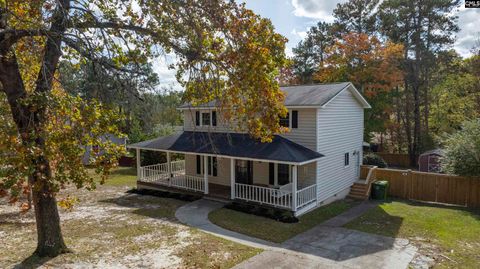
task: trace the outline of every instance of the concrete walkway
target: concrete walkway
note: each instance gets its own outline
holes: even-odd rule
[[[407,239],[397,239],[341,228],[345,224],[366,212],[377,204],[370,202],[365,202],[319,225],[280,244],[273,243],[241,234],[218,227],[208,220],[208,213],[223,206],[224,203],[202,199],[179,208],[176,213],[176,217],[182,222],[217,236],[250,246],[266,250],[260,254],[235,266],[234,268],[402,268],[406,268],[416,253],[416,248],[409,244]]]

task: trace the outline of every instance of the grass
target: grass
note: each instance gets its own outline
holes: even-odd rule
[[[132,167],[118,167],[114,170],[113,170],[109,177],[106,181],[104,185],[107,186],[125,186],[132,187],[136,185],[137,176],[136,173],[136,169]],[[89,169],[89,172],[94,175],[94,176],[98,181],[99,182],[100,181],[100,177],[94,173],[94,169]]]
[[[280,243],[296,235],[308,230],[316,225],[341,213],[352,207],[356,203],[343,200],[335,202],[312,211],[300,217],[298,223],[284,223],[267,218],[224,208],[221,208],[210,213],[208,218],[215,224],[227,229],[251,236],[273,242]]]
[[[367,212],[367,213],[346,225],[346,228],[354,229],[370,233],[393,237],[407,238],[417,244],[422,252],[422,245],[435,245],[441,253],[441,257],[448,257],[443,259],[434,267],[441,268],[480,268],[480,255],[478,251],[480,247],[480,211],[468,210],[463,208],[443,206],[437,206],[429,204],[407,202],[394,200],[396,201],[383,203]]]

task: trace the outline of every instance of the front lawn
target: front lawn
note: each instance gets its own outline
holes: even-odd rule
[[[213,223],[226,229],[269,241],[273,242],[280,243],[296,235],[308,230],[316,225],[341,213],[352,207],[356,203],[343,200],[327,205],[314,210],[300,217],[298,223],[284,223],[267,218],[224,208],[221,208],[210,213],[209,218]]]
[[[113,173],[113,177],[108,180],[110,184],[99,186],[96,191],[77,190],[74,186],[60,192],[59,199],[67,195],[76,197],[78,201],[71,211],[60,209],[60,216],[62,223],[62,230],[66,243],[73,252],[50,259],[31,256],[36,244],[34,212],[20,213],[18,206],[9,204],[7,199],[0,198],[0,268],[36,268],[41,265],[46,268],[229,268],[261,252],[261,250],[239,244],[202,232],[179,223],[174,216],[176,209],[188,202],[176,199],[126,193],[124,192],[135,179],[131,176],[128,168],[119,168]]]
[[[123,186],[134,187],[136,184],[137,177],[136,172],[136,168],[130,167],[116,167],[109,176],[104,185],[109,186]],[[95,174],[93,169],[89,169],[89,171],[98,182],[100,182],[100,176],[96,174]]]
[[[463,208],[431,205],[432,204],[414,203],[403,201],[394,201],[383,203],[367,212],[367,213],[346,225],[347,228],[393,237],[406,238],[410,240],[419,248],[419,252],[428,256],[432,256],[436,262],[435,267],[442,268],[480,268],[480,211],[468,210]]]

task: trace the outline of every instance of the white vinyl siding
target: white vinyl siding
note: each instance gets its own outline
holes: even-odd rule
[[[316,151],[316,126],[317,128],[316,119],[316,113],[317,109],[313,108],[305,109],[293,109],[289,110],[290,118],[291,122],[291,111],[294,110],[298,111],[298,128],[290,128],[290,131],[281,135],[284,137],[292,141],[308,148],[312,150]]]
[[[234,130],[231,126],[235,126],[225,121],[225,120],[222,116],[220,111],[216,111],[216,126],[212,126],[211,110],[203,110],[205,109],[198,110],[193,109],[189,110],[184,110],[184,131],[199,131],[222,132],[228,132]],[[202,125],[202,121],[203,113],[210,113],[210,124],[207,126]],[[200,111],[200,125],[196,127],[196,111]]]
[[[364,113],[363,108],[349,90],[345,90],[340,95],[336,97],[324,108],[318,109],[317,113],[318,127],[318,143],[317,151],[326,156],[319,159],[317,167],[317,181],[318,201],[321,202],[350,187],[358,178],[358,161],[361,161],[364,122],[363,121]],[[345,153],[349,152],[350,160],[350,165],[345,167]],[[358,154],[353,155],[353,151],[358,151]]]

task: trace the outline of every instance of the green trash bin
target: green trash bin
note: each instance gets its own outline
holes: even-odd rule
[[[386,200],[389,183],[388,181],[377,181],[372,184],[372,199],[379,200]]]

